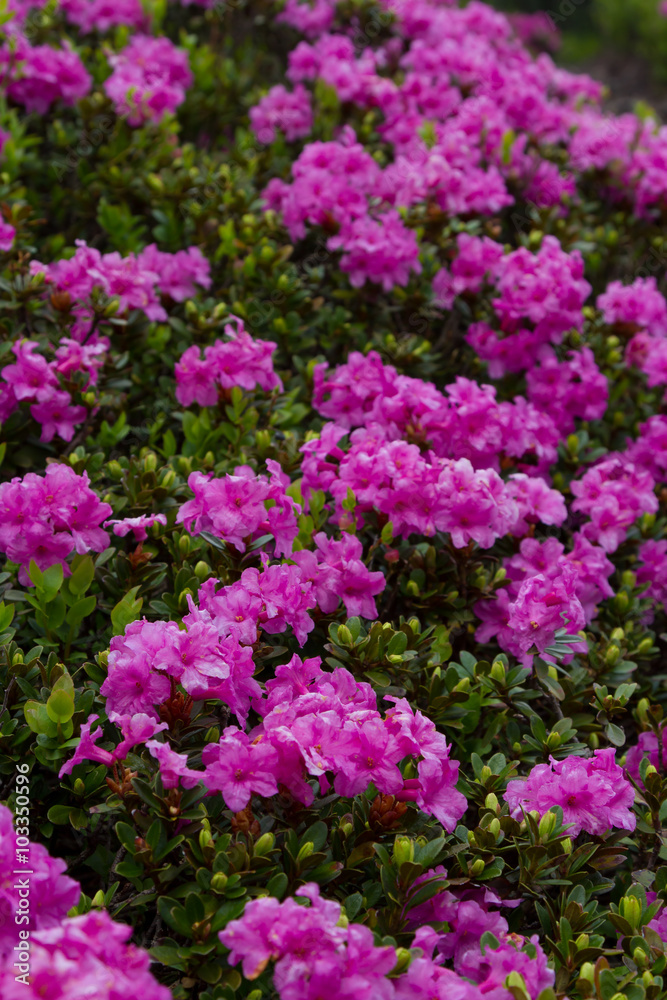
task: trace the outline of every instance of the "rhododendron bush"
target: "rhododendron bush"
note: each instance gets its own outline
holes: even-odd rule
[[[477,1000],[660,1000],[667,995],[667,674],[667,305],[664,272],[667,207],[667,132],[650,108],[614,116],[599,83],[556,65],[557,33],[529,16],[508,16],[477,0],[273,0],[179,3],[7,0],[0,13],[0,554],[0,998],[196,1000]]]

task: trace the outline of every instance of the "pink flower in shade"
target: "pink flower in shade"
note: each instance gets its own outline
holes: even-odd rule
[[[137,655],[139,651],[133,643],[127,641],[128,633],[131,641],[132,633],[127,629],[125,635],[112,638],[108,664],[108,675],[101,686],[101,693],[107,700],[106,710],[110,718],[114,721],[124,716],[150,712],[155,713],[155,706],[164,702],[169,696],[171,688],[169,678],[153,669],[149,648],[141,655]]]
[[[141,996],[143,1000],[170,1000],[170,991],[151,976],[149,953],[127,943],[132,933],[131,927],[113,922],[106,911],[93,910],[84,915],[64,920],[50,928],[31,932],[29,984],[16,978],[16,968],[8,962],[0,966],[0,992],[4,1000],[80,1000],[86,997],[94,997],[98,1000],[115,1000],[120,997]]]
[[[66,41],[61,49],[55,49],[48,45],[31,46],[24,38],[19,37],[17,48],[17,60],[7,92],[12,100],[24,106],[28,112],[36,112],[41,115],[46,114],[53,102],[60,100],[71,106],[90,92],[92,81],[80,58]]]
[[[278,758],[275,749],[265,741],[250,743],[247,736],[235,727],[228,727],[218,744],[209,744],[203,749],[202,760],[205,766],[203,779],[209,791],[220,791],[228,808],[235,812],[245,809],[254,794],[268,797],[277,794],[278,788],[275,771]]]
[[[182,355],[175,367],[176,387],[176,397],[181,406],[190,406],[194,401],[202,406],[214,406],[218,400],[218,386],[215,369],[211,365],[208,359],[201,359],[201,349],[196,345],[191,345]]]
[[[0,251],[9,252],[13,246],[16,233],[16,228],[2,219],[0,219]]]
[[[13,345],[12,350],[16,357],[16,362],[4,367],[1,374],[4,381],[8,383],[14,393],[16,399],[20,401],[28,400],[40,402],[50,399],[58,389],[58,381],[52,367],[42,355],[36,353],[37,345],[34,341],[22,340]]]
[[[448,832],[453,832],[467,809],[467,800],[463,794],[456,789],[459,766],[459,761],[426,759],[419,762],[418,771],[420,789],[416,802],[421,810],[437,819]]]
[[[334,786],[337,794],[349,797],[362,793],[372,781],[382,794],[395,794],[403,787],[403,778],[397,766],[400,755],[400,750],[395,739],[378,718],[344,728],[340,734],[336,752],[336,761],[339,771],[336,775]]]
[[[107,56],[114,73],[104,82],[104,89],[114,104],[117,114],[125,116],[131,126],[139,126],[150,120],[161,121],[166,112],[173,113],[185,99],[185,93],[192,81],[192,75],[189,69],[187,52],[177,48],[167,37],[153,37],[137,34],[121,52]]]
[[[177,514],[176,523],[183,523],[194,535],[206,531],[220,537],[240,551],[245,553],[247,540],[268,531],[274,536],[276,554],[289,555],[292,550],[292,544],[298,533],[297,515],[302,509],[287,495],[278,464],[271,461],[267,464],[271,475],[269,480],[263,476],[256,476],[248,466],[237,466],[234,475],[213,479],[199,472],[189,475],[188,484],[194,495],[194,499],[185,503]],[[272,501],[272,506],[267,506],[267,501]]]
[[[370,572],[361,559],[363,548],[361,541],[353,535],[344,534],[340,541],[329,539],[323,531],[313,536],[317,549],[316,554],[304,549],[293,554],[293,559],[302,570],[304,579],[313,581],[318,606],[326,615],[334,612],[342,599],[348,617],[358,616],[373,620],[378,614],[373,597],[384,590],[386,581],[382,572]]]
[[[534,935],[528,940],[519,935],[505,935],[500,941],[498,948],[487,947],[472,978],[478,984],[481,995],[492,1000],[510,1000],[512,993],[506,986],[508,976],[515,971],[523,977],[528,996],[535,1000],[544,989],[553,987],[555,980],[555,972],[547,965],[547,957],[540,945],[538,936]]]
[[[162,295],[167,296],[175,302],[182,302],[196,294],[198,285],[207,290],[211,285],[210,263],[198,247],[192,246],[172,254],[158,250],[155,244],[151,244],[139,253],[136,258],[138,267],[156,275],[158,287]]]
[[[415,958],[405,973],[394,980],[395,990],[395,1000],[476,1000],[480,997],[479,990],[472,984],[452,971],[437,964],[429,957]],[[414,947],[421,946],[415,939]]]
[[[568,633],[576,632],[586,623],[582,605],[575,593],[575,572],[569,565],[564,565],[560,577],[551,580],[541,574],[529,578],[522,584],[515,601],[510,604],[508,625],[520,650],[527,654],[534,646],[541,654],[553,643],[556,631],[565,627]]]
[[[78,904],[82,892],[79,883],[65,875],[67,865],[63,860],[51,857],[43,845],[31,842],[25,850],[29,857],[29,863],[26,867],[30,877],[30,896],[29,923],[24,925],[30,932],[31,936],[38,930],[51,928],[59,925],[70,909]],[[2,977],[3,961],[18,941],[18,927],[14,919],[19,910],[19,896],[16,867],[16,838],[12,813],[6,806],[0,805],[0,987],[4,985]],[[12,966],[12,978],[16,971]],[[15,961],[12,953],[10,962]]]
[[[505,797],[514,818],[521,818],[523,811],[537,810],[541,816],[555,806],[561,806],[563,813],[563,822],[570,825],[569,833],[576,837],[581,831],[600,836],[611,828],[619,828],[634,831],[637,819],[631,810],[634,802],[634,790],[624,775],[623,769],[615,763],[615,750],[611,749],[597,750],[591,759],[572,756],[562,761],[551,760],[550,764],[540,764],[534,767],[526,779],[515,779],[508,783]]]
[[[59,772],[59,778],[71,773],[74,766],[85,760],[90,760],[110,766],[114,761],[114,756],[112,752],[104,750],[95,745],[104,736],[103,729],[100,727],[91,734],[92,725],[99,719],[99,715],[91,715],[86,723],[82,724],[79,743],[73,756],[63,764]]]
[[[124,537],[132,531],[135,541],[142,542],[147,538],[147,528],[151,527],[155,524],[159,524],[165,526],[167,523],[167,517],[163,514],[152,514],[148,515],[142,515],[132,518],[116,519],[109,520],[105,522],[105,527],[112,526],[113,534],[120,537]]]
[[[119,761],[123,760],[131,749],[139,744],[145,743],[151,737],[169,728],[168,723],[157,723],[153,717],[143,713],[132,714],[114,720],[115,724],[120,726],[123,737],[122,741],[113,752],[114,759]]]
[[[366,216],[345,223],[338,235],[330,238],[327,243],[328,249],[344,251],[339,268],[350,275],[350,282],[355,289],[361,287],[367,280],[381,285],[387,293],[396,285],[407,286],[411,272],[419,274],[422,268],[419,259],[419,246],[414,232],[405,227],[397,211],[391,210],[379,215],[376,219]]]
[[[74,435],[76,425],[81,423],[86,419],[87,413],[86,407],[82,405],[71,405],[71,395],[66,391],[55,391],[48,399],[32,405],[30,409],[33,417],[42,427],[40,439],[44,442],[50,442],[56,434],[65,441],[71,441]]]
[[[202,773],[187,768],[188,759],[186,754],[179,754],[172,750],[168,743],[163,743],[156,740],[147,740],[146,746],[154,758],[158,761],[161,781],[165,789],[175,788],[181,785],[186,789],[192,788],[202,779]]]
[[[287,140],[292,141],[306,136],[311,132],[313,117],[309,93],[302,84],[297,84],[293,92],[289,92],[283,85],[275,85],[249,112],[251,126],[259,142],[269,144],[275,140],[276,130],[283,132]]]

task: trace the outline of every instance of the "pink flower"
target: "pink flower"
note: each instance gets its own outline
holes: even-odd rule
[[[562,761],[551,760],[551,764],[541,764],[534,767],[526,779],[515,779],[508,783],[505,798],[514,817],[520,819],[523,811],[537,810],[541,816],[555,806],[562,807],[564,823],[570,825],[569,832],[573,837],[583,830],[591,834],[600,836],[614,826],[631,831],[635,829],[636,818],[631,810],[634,802],[634,790],[625,777],[622,768],[615,763],[615,750],[596,750],[593,757],[587,759],[571,756]]]
[[[283,132],[288,142],[305,137],[310,133],[312,126],[312,111],[309,94],[302,85],[298,84],[291,93],[282,85],[274,86],[249,113],[251,126],[259,142],[269,144],[274,141],[277,129]]]
[[[551,580],[540,574],[530,577],[522,584],[516,599],[509,607],[508,627],[522,653],[528,653],[534,646],[541,654],[553,643],[556,631],[564,627],[571,634],[584,626],[585,620],[583,608],[575,593],[575,572],[568,566],[563,566],[561,576]]]
[[[74,435],[75,427],[86,419],[87,413],[86,407],[81,405],[71,406],[71,395],[65,391],[56,391],[47,399],[30,407],[31,414],[36,421],[42,424],[40,440],[47,442],[51,441],[56,434],[65,441],[71,441]]]
[[[152,514],[148,515],[142,515],[132,518],[116,519],[112,519],[105,522],[105,527],[113,526],[113,534],[120,537],[125,537],[130,531],[133,533],[135,541],[140,542],[144,541],[147,537],[147,529],[155,524],[159,524],[165,526],[167,523],[167,517],[163,514]]]
[[[15,227],[0,218],[0,251],[9,252],[13,246],[16,233]]]
[[[104,89],[114,103],[117,114],[126,116],[130,126],[138,126],[149,120],[160,122],[166,113],[173,113],[185,99],[185,93],[192,81],[192,75],[189,69],[187,52],[177,48],[167,37],[153,37],[136,34],[120,53],[108,55],[108,60],[114,72],[104,83]]]
[[[228,808],[235,812],[245,809],[254,794],[270,797],[278,792],[275,770],[277,759],[276,751],[266,742],[250,743],[245,735],[234,727],[228,727],[218,744],[208,744],[204,749],[202,758],[205,768],[203,779],[209,790],[216,790],[221,792]]]
[[[165,789],[176,788],[180,783],[184,789],[192,788],[201,780],[202,774],[187,767],[187,754],[179,754],[172,750],[168,743],[162,743],[156,740],[147,740],[146,745],[152,756],[158,761],[162,783]]]

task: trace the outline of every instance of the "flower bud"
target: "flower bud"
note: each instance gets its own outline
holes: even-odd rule
[[[152,472],[156,471],[157,467],[157,455],[153,452],[149,452],[144,458],[143,464],[144,466],[144,471],[148,472]]]
[[[612,630],[610,635],[610,639],[612,642],[619,643],[623,641],[625,637],[625,634],[623,628],[617,627]]]
[[[550,810],[549,812],[545,813],[539,821],[538,831],[541,840],[548,840],[551,836],[556,827],[557,819],[555,813]]]
[[[579,972],[579,976],[592,984],[595,982],[595,968],[592,962],[584,962],[581,966]]]
[[[275,834],[268,832],[260,836],[254,845],[254,852],[255,856],[265,856],[272,850],[275,844]]]
[[[396,965],[392,971],[395,974],[399,974],[405,972],[411,964],[412,956],[410,950],[401,947],[396,949]]]
[[[211,572],[211,569],[207,563],[203,560],[199,560],[195,566],[194,571],[195,575],[200,582],[202,582],[207,579]]]
[[[115,481],[120,481],[123,475],[123,468],[117,460],[112,460],[107,463],[107,472],[110,478],[111,478]]]
[[[303,844],[298,853],[296,858],[297,866],[300,862],[304,861],[314,853],[314,842],[309,841]]]
[[[405,862],[414,860],[414,843],[409,837],[403,836],[397,836],[395,839],[393,853],[393,860],[396,865],[400,867]]]
[[[504,664],[500,660],[495,660],[491,667],[490,675],[492,679],[499,683],[505,683],[506,679],[506,672]]]
[[[501,830],[500,822],[498,818],[494,817],[489,824],[488,830],[492,835],[496,840],[500,834]]]
[[[161,479],[160,484],[163,488],[170,489],[174,483],[176,478],[176,475],[173,469],[167,469],[164,473]]]
[[[590,940],[589,935],[585,933],[581,933],[576,939],[575,943],[577,950],[581,950],[585,949],[589,947]]]
[[[616,646],[612,645],[608,647],[605,653],[604,658],[606,665],[610,666],[614,666],[618,661],[620,657],[620,649]]]
[[[650,701],[646,698],[641,698],[637,706],[637,716],[644,725],[648,725],[648,714],[650,707]]]
[[[649,637],[645,637],[647,638],[642,639],[637,648],[637,656],[647,656],[651,651],[653,647],[653,640]]]
[[[484,862],[481,858],[477,858],[469,869],[471,877],[476,877],[482,874],[484,870],[485,866]]]
[[[485,802],[485,807],[492,810],[496,812],[499,810],[499,804],[497,796],[493,793],[489,793],[486,797]]]
[[[620,591],[614,598],[614,608],[616,612],[623,615],[627,613],[629,607],[630,601],[628,594],[624,591]]]
[[[104,893],[100,888],[97,892],[92,899],[92,906],[97,908],[101,908],[105,906]]]
[[[635,896],[624,896],[620,901],[619,910],[621,915],[634,929],[639,927],[641,918],[642,907],[639,899]]]
[[[546,742],[546,746],[551,750],[556,749],[562,744],[562,739],[561,735],[557,732],[551,732],[548,736]]]
[[[572,853],[573,846],[571,837],[565,837],[561,842],[561,848],[564,854],[568,855]]]
[[[351,632],[347,625],[342,624],[338,626],[337,635],[337,641],[342,645],[347,646],[351,646],[355,643]]]
[[[81,778],[76,778],[73,788],[74,794],[78,796],[85,796],[85,784]]]
[[[228,877],[224,872],[219,872],[214,874],[211,880],[211,888],[214,892],[221,893],[225,890],[228,881]]]
[[[182,557],[186,556],[190,553],[191,547],[191,540],[189,535],[185,534],[180,536],[178,545],[179,547],[179,551]]]

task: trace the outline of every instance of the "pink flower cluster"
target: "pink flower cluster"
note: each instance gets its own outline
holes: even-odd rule
[[[374,597],[385,590],[385,577],[381,571],[369,571],[362,560],[363,548],[361,541],[351,534],[344,534],[339,541],[328,538],[323,531],[312,536],[316,546],[315,552],[303,549],[293,554],[292,558],[302,571],[303,578],[313,583],[317,605],[324,614],[335,613],[342,599],[348,617],[359,616],[372,620],[378,617]]]
[[[354,516],[359,527],[365,516],[374,510],[391,522],[394,535],[406,537],[415,533],[432,537],[437,531],[448,533],[455,548],[463,548],[473,541],[483,548],[490,548],[499,537],[524,531],[526,521],[561,524],[566,514],[562,496],[539,479],[529,480],[525,475],[515,475],[506,484],[492,468],[475,470],[468,459],[453,460],[440,458],[433,453],[423,456],[418,446],[400,441],[386,441],[383,435],[364,430],[352,432],[350,449],[345,453],[337,444],[345,432],[334,425],[327,433],[303,446],[303,491],[320,490],[330,493],[336,504],[333,520],[343,525],[351,522],[343,506],[351,491],[356,503]]]
[[[43,477],[34,473],[0,484],[0,547],[12,561],[20,564],[19,581],[25,585],[31,585],[27,570],[32,559],[42,571],[55,564],[61,564],[66,575],[70,573],[65,561],[73,551],[83,554],[103,551],[109,543],[109,537],[100,524],[113,513],[111,506],[101,501],[90,487],[87,473],[78,476],[69,465],[55,463],[48,466]]]
[[[548,345],[560,343],[564,334],[573,327],[581,331],[583,324],[582,307],[592,288],[583,276],[584,266],[580,252],[565,253],[555,237],[546,235],[536,255],[522,247],[498,258],[486,273],[497,296],[490,301],[494,314],[491,324],[483,321],[472,324],[466,336],[467,341],[487,364],[492,377],[498,378],[509,372],[518,372],[531,367],[543,357],[552,357]],[[484,276],[470,266],[474,263],[481,267],[486,265],[490,255],[475,253],[464,262],[474,291]],[[464,244],[463,253],[469,255],[469,244]],[[437,287],[438,294],[442,295],[442,281]]]
[[[29,861],[25,868],[30,871],[30,905],[27,922],[23,922],[31,935],[36,931],[52,928],[60,924],[70,909],[78,904],[81,893],[79,884],[64,874],[67,866],[64,861],[51,857],[43,845],[31,842],[25,853]],[[12,812],[6,807],[0,804],[0,970],[10,955],[13,961],[12,949],[18,937],[18,927],[14,920],[15,914],[19,912],[20,895],[16,875],[16,844]],[[3,977],[0,971],[0,984]]]
[[[379,355],[372,350],[367,356],[352,351],[346,362],[330,374],[325,363],[314,369],[313,405],[321,415],[335,421],[322,436],[323,441],[333,435],[335,429],[365,427],[376,436],[389,440],[406,438],[418,444],[427,443],[435,454],[442,458],[469,459],[475,468],[501,470],[501,459],[526,459],[530,464],[520,465],[521,470],[532,474],[545,473],[556,458],[561,432],[553,418],[517,394],[512,402],[497,402],[495,388],[459,376],[441,392],[431,383],[399,374],[392,366],[383,364]],[[353,435],[355,442],[364,439],[362,434]]]
[[[313,586],[298,566],[285,564],[270,564],[263,554],[261,571],[253,567],[244,570],[239,580],[216,591],[217,580],[208,579],[200,588],[199,597],[201,608],[209,613],[222,635],[230,635],[245,643],[252,644],[258,640],[260,628],[269,635],[282,633],[291,628],[299,645],[303,645],[315,624],[308,612],[317,605]]]
[[[93,31],[104,32],[115,26],[122,25],[141,30],[146,26],[146,15],[139,0],[60,0],[60,4],[68,21],[76,25],[82,32],[89,33]]]
[[[0,48],[0,66],[4,81],[9,81],[5,89],[10,99],[24,107],[27,111],[45,115],[52,104],[60,100],[65,104],[72,105],[89,93],[92,85],[92,78],[85,68],[79,56],[66,41],[60,50],[47,45],[32,46],[17,28],[10,41]]]
[[[223,944],[230,949],[229,962],[234,965],[241,961],[244,975],[247,979],[256,979],[272,960],[276,962],[273,971],[274,986],[281,1000],[307,1000],[318,995],[343,1000],[356,996],[371,996],[376,1000],[390,1000],[394,996],[392,983],[386,977],[396,964],[396,951],[391,947],[376,947],[371,929],[360,924],[341,925],[341,907],[336,901],[321,899],[319,885],[309,883],[296,890],[297,897],[311,902],[309,906],[300,905],[296,899],[289,898],[282,903],[270,896],[247,903],[242,919],[232,920],[219,936]]]
[[[277,23],[284,22],[297,29],[307,36],[316,36],[329,29],[332,23],[337,0],[306,0],[287,0],[286,5],[276,19]]]
[[[276,555],[290,555],[299,529],[297,518],[302,509],[286,492],[290,482],[276,461],[268,460],[266,464],[271,477],[257,476],[249,466],[238,466],[232,474],[216,479],[197,471],[188,477],[188,485],[194,494],[194,499],[186,502],[178,511],[176,523],[183,524],[193,535],[206,531],[221,538],[241,552],[245,552],[249,542],[268,533],[274,536]]]
[[[88,385],[95,383],[105,347],[99,344],[85,349],[65,337],[53,361],[48,362],[42,354],[36,353],[38,345],[33,341],[27,340],[17,341],[12,349],[17,361],[4,367],[0,372],[0,376],[5,384],[0,386],[0,418],[4,421],[25,401],[31,403],[30,411],[33,418],[42,425],[41,440],[49,443],[56,434],[65,441],[71,441],[76,426],[85,420],[87,413],[86,406],[72,404],[72,395],[61,386],[58,376],[65,372],[72,374],[71,362],[74,354],[89,378]]]
[[[638,585],[648,584],[644,594],[663,606],[667,606],[667,541],[663,540],[656,541],[650,540],[640,545],[638,553],[640,564],[636,574]]]
[[[556,207],[562,212],[567,202],[578,198],[574,171],[595,176],[606,188],[611,199],[629,198],[638,216],[656,216],[667,192],[667,135],[657,122],[634,114],[612,115],[600,110],[602,87],[586,75],[574,75],[555,66],[546,52],[535,58],[516,36],[522,34],[530,45],[535,36],[525,34],[527,21],[515,21],[478,2],[460,7],[439,2],[396,0],[383,4],[396,19],[392,38],[360,53],[349,36],[332,32],[331,0],[319,0],[314,6],[290,0],[283,17],[314,41],[301,41],[290,55],[288,77],[292,83],[323,81],[337,92],[340,102],[351,102],[382,117],[378,129],[392,148],[392,163],[382,171],[382,195],[389,204],[408,206],[428,201],[448,215],[491,214],[512,202],[510,190],[516,190],[539,207]],[[541,39],[549,46],[552,36],[544,31]]]
[[[227,727],[219,743],[206,746],[202,758],[206,769],[201,776],[209,790],[221,792],[227,806],[235,812],[245,808],[253,795],[276,795],[280,783],[299,801],[309,806],[315,798],[311,780],[316,778],[323,793],[332,786],[337,795],[351,797],[365,792],[371,782],[381,794],[391,794],[416,803],[421,810],[436,817],[446,829],[453,830],[466,809],[466,798],[456,790],[459,763],[450,759],[450,747],[431,721],[412,709],[406,700],[391,698],[397,704],[382,717],[376,706],[376,696],[368,683],[356,681],[344,667],[327,674],[321,670],[319,657],[302,661],[296,654],[289,663],[276,669],[275,678],[266,682],[266,697],[252,703],[263,722],[248,734],[234,727]],[[397,765],[407,757],[420,758],[417,778],[405,779]]]
[[[502,649],[518,657],[527,665],[532,659],[528,651],[534,643],[541,653],[552,643],[556,630],[565,627],[564,615],[568,620],[567,633],[576,632],[596,616],[598,603],[614,593],[607,580],[614,570],[603,549],[588,541],[581,533],[575,533],[573,550],[565,555],[564,546],[556,538],[549,538],[542,542],[530,537],[522,539],[519,553],[504,561],[508,585],[497,591],[493,600],[478,602],[473,609],[482,623],[476,630],[477,640],[484,643],[496,638]]]
[[[338,230],[327,242],[328,249],[344,251],[340,267],[349,274],[353,287],[361,287],[367,279],[390,291],[394,284],[407,285],[411,273],[420,273],[419,248],[415,234],[405,226],[396,210],[371,212],[369,200],[377,194],[381,171],[373,159],[356,140],[350,129],[343,142],[311,143],[292,165],[293,184],[287,184],[278,179],[272,180],[265,192],[267,207],[280,211],[292,238],[296,239],[305,236],[305,222]]]
[[[282,390],[282,384],[273,367],[272,356],[277,346],[274,342],[254,339],[245,329],[242,320],[233,317],[236,327],[231,323],[226,324],[224,332],[230,339],[226,341],[216,340],[214,344],[205,348],[202,360],[200,347],[193,345],[185,350],[175,368],[176,384],[176,398],[181,405],[188,406],[195,402],[202,406],[212,406],[218,402],[220,388],[227,389],[237,386],[251,391],[258,387],[267,393],[275,389]]]
[[[171,254],[160,251],[152,244],[136,255],[131,253],[124,257],[117,252],[102,254],[82,240],[77,240],[75,256],[48,264],[32,261],[30,265],[30,274],[43,274],[48,285],[58,292],[68,293],[75,304],[74,313],[78,319],[72,330],[75,339],[88,344],[98,343],[97,333],[88,339],[91,329],[89,300],[95,288],[109,299],[118,299],[118,315],[136,309],[142,311],[149,320],[162,321],[168,317],[158,295],[179,303],[195,294],[197,284],[207,289],[211,285],[210,264],[198,248],[194,247]]]
[[[134,35],[128,45],[118,54],[109,54],[108,59],[113,71],[104,84],[104,90],[113,102],[117,114],[126,118],[130,126],[139,126],[149,121],[160,122],[166,113],[173,113],[185,99],[185,94],[193,79],[189,68],[187,52],[175,47],[168,38],[143,35]]]
[[[608,553],[613,553],[625,539],[629,528],[641,514],[658,512],[658,500],[654,491],[655,483],[650,473],[633,464],[623,454],[611,455],[591,468],[581,478],[571,483],[571,490],[576,498],[571,507],[572,511],[588,515],[590,519],[582,528],[582,534],[591,541],[599,545]]]
[[[219,936],[223,944],[230,949],[229,961],[232,965],[242,962],[243,975],[250,980],[257,978],[273,961],[273,983],[280,1000],[306,1000],[325,995],[333,1000],[349,1000],[360,995],[372,997],[376,1000],[479,1000],[487,996],[494,1000],[510,1000],[512,994],[505,984],[509,975],[514,971],[523,977],[528,997],[536,999],[543,989],[553,986],[555,977],[535,936],[528,941],[517,935],[502,935],[495,948],[480,949],[479,936],[468,941],[464,973],[441,967],[442,953],[434,961],[431,955],[438,941],[438,933],[429,926],[419,927],[413,945],[423,951],[422,957],[413,958],[406,972],[391,979],[385,978],[395,967],[398,957],[393,947],[376,947],[369,927],[341,919],[341,907],[336,901],[322,900],[316,883],[309,883],[296,891],[296,896],[310,900],[310,906],[299,905],[298,899],[289,898],[282,903],[270,896],[247,903],[242,917],[229,923]],[[447,908],[448,920],[466,922],[465,901]],[[472,890],[483,896],[484,890]],[[441,896],[453,897],[447,891]]]
[[[621,767],[615,762],[615,750],[610,748],[596,751],[591,758],[571,756],[562,761],[551,759],[549,764],[536,764],[526,779],[515,779],[508,783],[505,796],[513,816],[521,820],[523,812],[535,810],[542,816],[555,806],[562,807],[564,825],[569,824],[569,834],[574,837],[582,831],[602,837],[609,829],[616,828],[634,831],[637,819],[632,811],[635,794]]]
[[[250,111],[250,123],[258,141],[263,144],[271,144],[275,139],[277,130],[283,132],[289,142],[309,135],[313,122],[312,110],[309,93],[302,85],[297,85],[291,93],[282,85],[275,85]]]
[[[52,858],[41,844],[30,842],[24,850],[18,853],[12,814],[5,806],[0,806],[0,973],[0,994],[4,1000],[43,1000],[81,1000],[93,996],[98,1000],[112,1000],[137,993],[149,1000],[170,1000],[170,991],[152,978],[148,953],[127,943],[132,931],[131,927],[114,923],[105,911],[92,911],[83,916],[67,919],[67,912],[78,904],[81,893],[80,884],[64,874],[66,866],[60,859]],[[21,886],[29,882],[30,900],[27,923],[15,921],[15,915],[21,912]],[[19,853],[25,857],[26,878],[21,879],[21,869],[17,869]]]
[[[255,669],[250,648],[241,645],[234,636],[222,634],[207,611],[197,608],[191,603],[189,613],[183,619],[183,629],[173,622],[143,620],[130,624],[123,635],[112,638],[108,662],[108,675],[102,686],[102,693],[107,699],[107,716],[120,727],[134,717],[143,716],[158,721],[159,707],[169,699],[179,683],[192,698],[220,698],[243,722],[248,714],[251,698],[260,694],[260,688],[252,678]],[[145,738],[152,737],[158,730],[153,729]]]

